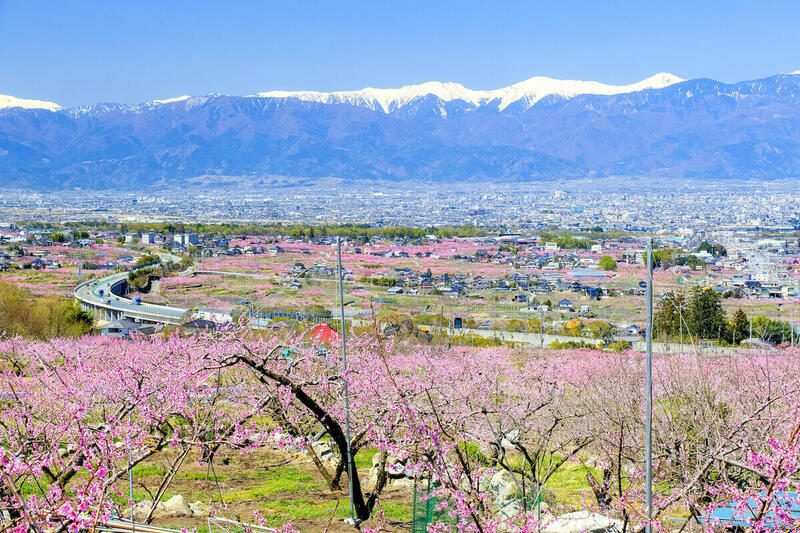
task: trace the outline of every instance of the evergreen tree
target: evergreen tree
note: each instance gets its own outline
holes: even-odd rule
[[[745,339],[749,338],[749,321],[747,316],[740,307],[734,314],[731,320],[730,327],[731,337],[734,344],[738,343]]]
[[[680,327],[686,328],[686,317],[684,316],[683,327],[681,324],[681,312],[686,310],[685,296],[681,293],[668,292],[659,303],[659,307],[654,318],[655,328],[655,332],[668,336],[675,336],[680,334]]]
[[[721,304],[721,296],[715,291],[709,288],[698,288],[693,290],[689,303],[688,312],[689,319],[688,324],[691,333],[699,338],[706,339],[728,338],[728,326],[727,319]]]
[[[776,321],[764,316],[755,316],[752,321],[753,325],[753,336],[769,342],[778,343],[785,341],[791,338],[791,325],[785,322]]]

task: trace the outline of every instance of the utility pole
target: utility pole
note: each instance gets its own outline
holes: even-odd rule
[[[544,340],[543,337],[543,328],[544,314],[545,313],[541,312],[540,317],[540,349],[543,349],[543,344]]]
[[[646,500],[647,516],[646,533],[652,533],[651,522],[653,513],[652,498],[652,387],[652,344],[653,310],[653,243],[651,237],[648,243],[647,266],[647,323],[646,346],[646,448]]]
[[[344,308],[343,285],[342,263],[341,256],[341,236],[337,236],[338,279],[338,283],[340,310],[340,331],[344,388],[345,410],[346,441],[346,453],[350,510],[350,518],[349,523],[355,525],[359,524],[354,515],[354,507],[352,459],[350,429],[349,389],[348,391],[347,370],[346,343],[345,334],[345,317]]]

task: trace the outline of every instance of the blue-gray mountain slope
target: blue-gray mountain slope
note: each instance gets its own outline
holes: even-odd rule
[[[209,175],[296,178],[337,177],[356,180],[487,181],[518,181],[617,175],[734,179],[800,177],[800,75],[782,75],[728,85],[708,79],[689,80],[663,88],[609,96],[546,97],[529,108],[521,100],[499,111],[496,101],[477,106],[460,100],[446,102],[430,94],[388,113],[348,104],[329,104],[286,98],[210,96],[156,105],[129,106],[112,104],[56,111],[14,108],[0,110],[0,186],[37,189],[72,188],[129,189],[156,184],[178,186],[186,179]]]

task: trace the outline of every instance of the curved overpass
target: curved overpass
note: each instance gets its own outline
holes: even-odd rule
[[[182,323],[188,311],[187,309],[145,303],[137,304],[132,300],[123,296],[121,286],[127,282],[128,271],[101,278],[90,280],[80,284],[73,291],[74,297],[80,302],[83,309],[92,312],[98,320],[111,321],[126,317],[142,322],[169,324],[177,325]]]

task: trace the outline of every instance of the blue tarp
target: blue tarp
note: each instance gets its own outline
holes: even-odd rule
[[[701,516],[700,521],[710,523],[718,522],[722,525],[749,527],[762,505],[761,499],[750,498],[746,505],[739,506],[731,504],[718,508],[710,514]],[[798,503],[798,494],[794,492],[776,492],[774,499],[770,502],[769,509],[764,515],[763,522],[768,529],[783,529],[786,525],[785,520],[777,518],[775,509],[779,508],[790,516],[795,523],[800,523],[800,503]],[[767,495],[763,490],[760,494],[765,499]]]

